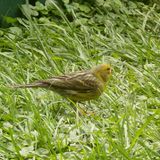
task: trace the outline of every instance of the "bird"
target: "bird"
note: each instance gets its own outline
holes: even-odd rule
[[[76,102],[89,101],[93,99],[97,99],[103,92],[105,90],[106,84],[106,83],[109,79],[111,75],[111,66],[108,64],[100,64],[97,66],[93,67],[90,69],[63,75],[58,76],[54,76],[48,79],[44,80],[39,80],[29,84],[20,84],[14,85],[11,87],[16,88],[43,88],[51,90],[68,99],[76,103]]]

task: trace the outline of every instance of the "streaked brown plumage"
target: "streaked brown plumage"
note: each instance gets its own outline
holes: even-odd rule
[[[59,76],[56,76],[46,80],[42,80],[34,82],[30,84],[22,85],[16,85],[12,87],[17,88],[36,88],[40,87],[52,90],[56,92],[62,96],[71,100],[75,102],[84,101],[85,101],[98,98],[101,95],[105,88],[105,84],[109,78],[111,74],[111,69],[110,65],[106,64],[101,64],[89,70],[78,72],[73,73],[71,74]]]

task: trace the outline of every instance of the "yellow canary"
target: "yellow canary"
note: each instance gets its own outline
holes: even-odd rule
[[[20,85],[16,85],[12,87],[17,88],[36,88],[40,87],[52,90],[56,92],[62,96],[75,102],[83,101],[87,101],[89,100],[98,98],[101,95],[105,88],[106,83],[109,78],[111,74],[111,66],[108,64],[101,64],[97,66],[92,68],[92,69],[84,71],[76,72],[69,74],[60,76],[56,76],[49,79],[36,81],[30,84]]]

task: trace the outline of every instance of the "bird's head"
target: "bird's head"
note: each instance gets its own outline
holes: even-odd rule
[[[101,64],[99,65],[94,68],[93,68],[92,72],[95,76],[99,78],[104,82],[106,82],[110,76],[111,74],[111,66],[108,64]]]

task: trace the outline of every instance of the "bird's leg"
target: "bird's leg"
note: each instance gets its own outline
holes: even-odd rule
[[[87,113],[84,109],[80,107],[78,103],[73,104],[75,105],[71,105],[74,110],[77,111],[78,111],[79,115],[82,116],[87,114]]]
[[[93,111],[88,111],[88,108],[90,107],[91,107],[91,101],[88,101],[88,105],[89,107],[87,107],[87,104],[86,107],[86,114],[89,115],[95,115],[95,112]]]
[[[79,104],[77,103],[73,103],[72,101],[72,105],[71,105],[75,112],[78,110],[79,115],[81,116],[86,115],[88,116],[95,115],[95,112],[91,111],[88,111],[87,108],[89,108],[85,106],[85,109],[81,107],[80,106],[80,102]],[[87,104],[81,103],[82,104],[86,105]],[[90,103],[89,102],[89,104],[90,104]]]
[[[74,111],[77,112],[78,110],[79,115],[82,115],[80,116],[85,115],[88,113],[84,110],[84,109],[79,106],[78,103],[74,102],[70,100],[69,101],[71,102],[71,106]]]

